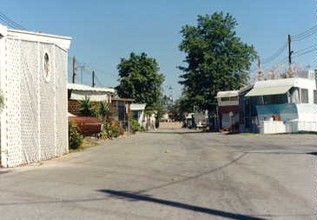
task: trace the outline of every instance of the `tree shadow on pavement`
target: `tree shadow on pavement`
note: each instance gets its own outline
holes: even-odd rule
[[[124,191],[106,190],[99,190],[99,191],[107,194],[118,199],[121,199],[131,201],[131,202],[136,201],[142,201],[154,203],[173,207],[178,208],[184,209],[196,212],[204,213],[210,215],[218,216],[231,219],[240,220],[264,220],[264,218],[255,217],[247,215],[240,214],[223,211],[219,210],[202,207],[186,204],[178,202],[160,199],[154,198],[148,195],[144,194],[137,193]]]
[[[317,152],[308,152],[310,153],[306,153],[309,155],[317,156]]]

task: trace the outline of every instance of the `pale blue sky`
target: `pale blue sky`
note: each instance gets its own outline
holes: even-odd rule
[[[131,52],[139,53],[144,52],[158,61],[161,71],[166,77],[164,88],[172,87],[174,98],[179,97],[181,93],[181,86],[177,83],[181,72],[175,67],[181,65],[185,55],[178,50],[178,46],[181,41],[180,31],[182,26],[188,24],[196,25],[197,15],[203,15],[221,11],[229,13],[235,17],[238,23],[237,34],[244,42],[254,45],[262,59],[268,58],[287,42],[287,34],[296,35],[308,30],[317,23],[317,6],[315,0],[192,0],[95,0],[88,1],[80,0],[75,1],[67,0],[42,1],[36,0],[1,0],[0,11],[13,20],[29,30],[69,36],[73,38],[69,56],[76,56],[81,65],[86,65],[82,80],[80,71],[76,82],[91,83],[90,71],[94,68],[98,78],[97,86],[117,86],[117,66],[122,58],[127,58]],[[309,65],[316,69],[316,50],[305,54],[308,50],[316,48],[316,34],[293,43],[294,56],[293,61],[304,66]],[[264,65],[264,69],[269,68],[281,62],[287,65],[287,50],[285,49],[282,54],[271,62]]]

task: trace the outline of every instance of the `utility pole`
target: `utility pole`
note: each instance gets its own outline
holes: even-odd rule
[[[95,87],[95,73],[96,72],[92,71],[92,87]]]
[[[292,56],[291,58],[293,51],[291,49],[291,37],[288,33],[288,54],[289,68],[291,66],[292,62]]]
[[[170,104],[172,104],[174,100],[173,99],[173,90],[171,86],[169,86],[169,98]]]
[[[291,65],[292,65],[292,55],[293,51],[291,49],[291,37],[292,36],[288,35],[288,56],[289,66],[287,76],[288,77],[292,78],[294,73],[293,73]]]
[[[257,57],[257,61],[258,61],[257,65],[258,69],[258,74],[257,79],[258,81],[262,81],[263,80],[263,76],[261,68],[261,62],[260,57]]]
[[[72,73],[72,83],[75,83],[76,73],[77,69],[76,68],[76,60],[75,55],[72,60],[72,68],[73,72]]]
[[[86,68],[86,64],[84,64],[78,67],[79,69],[80,67],[80,81],[82,85],[83,82],[83,72],[85,69]]]

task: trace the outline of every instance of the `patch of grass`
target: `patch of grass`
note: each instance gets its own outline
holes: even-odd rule
[[[99,145],[102,141],[102,140],[97,138],[91,137],[86,137],[85,139],[84,137],[83,143],[81,147],[81,149],[84,149],[92,147]]]
[[[103,142],[104,140],[93,137],[85,137],[82,141],[82,143],[80,147],[76,149],[70,149],[70,153],[79,151],[92,147],[96,146]]]
[[[239,135],[248,136],[262,136],[266,134],[256,133],[239,133]]]

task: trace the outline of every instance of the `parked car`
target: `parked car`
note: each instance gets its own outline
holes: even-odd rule
[[[74,123],[77,127],[79,133],[85,136],[93,136],[101,132],[103,124],[102,123],[99,119],[94,117],[80,116],[70,115],[72,116],[68,116],[68,119],[69,123]]]

